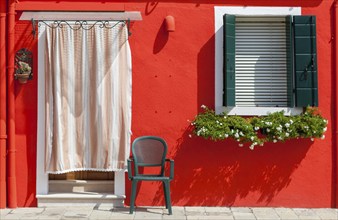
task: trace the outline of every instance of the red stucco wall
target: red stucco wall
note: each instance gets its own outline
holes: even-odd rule
[[[171,185],[173,205],[234,206],[275,206],[298,207],[330,207],[334,199],[332,170],[333,164],[331,132],[332,112],[332,68],[331,29],[332,23],[331,0],[294,0],[198,1],[183,0],[179,1],[164,0],[159,2],[137,1],[122,4],[126,11],[142,11],[143,21],[132,22],[130,42],[132,53],[133,75],[132,139],[141,135],[157,135],[163,137],[169,144],[169,156],[175,160],[175,178]],[[214,5],[242,6],[244,2],[248,5],[267,6],[302,6],[302,14],[317,15],[317,39],[319,80],[319,94],[320,110],[329,121],[328,129],[325,140],[301,140],[289,141],[283,144],[268,144],[253,151],[246,147],[240,149],[234,141],[229,140],[217,143],[199,138],[189,138],[189,123],[200,110],[201,104],[214,107],[214,46]],[[18,206],[35,206],[36,150],[37,92],[37,73],[35,68],[34,81],[30,81],[25,85],[15,83],[16,107],[16,127]],[[136,205],[164,205],[162,186],[158,183],[142,182],[138,191]],[[35,56],[33,67],[37,67],[37,44],[30,34],[32,25],[28,22],[17,21],[16,32],[16,48],[27,47],[32,49]],[[176,31],[168,34],[164,28],[164,18],[168,15],[175,16]],[[60,5],[65,4],[75,10],[80,3],[74,2],[50,1],[49,5],[57,10]],[[129,199],[130,184],[127,179],[127,204]],[[29,1],[22,0],[19,4],[28,5]],[[38,11],[40,4],[34,4]],[[105,4],[100,1],[98,8]],[[36,3],[48,1],[33,1]]]

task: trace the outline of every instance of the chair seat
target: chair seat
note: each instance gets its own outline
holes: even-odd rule
[[[136,175],[138,176],[133,176],[132,179],[134,180],[138,180],[153,181],[164,181],[169,180],[169,177],[157,175]]]

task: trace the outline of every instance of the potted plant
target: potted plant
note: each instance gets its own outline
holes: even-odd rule
[[[26,62],[22,61],[18,61],[17,63],[17,67],[15,76],[19,81],[21,83],[26,83],[29,78],[30,78],[32,73],[32,69],[30,65]]]
[[[283,142],[290,139],[297,138],[311,138],[312,141],[315,138],[325,138],[324,134],[327,129],[328,121],[321,116],[316,108],[310,107],[306,108],[303,114],[292,116],[285,116],[283,111],[269,114],[269,115],[257,117],[247,117],[247,118],[235,115],[228,115],[224,113],[218,115],[212,110],[203,105],[201,105],[204,111],[198,114],[192,123],[193,127],[193,133],[198,136],[215,141],[231,138],[239,142],[239,146],[243,146],[244,143],[250,143],[249,148],[253,150],[256,145],[263,146],[265,142]]]

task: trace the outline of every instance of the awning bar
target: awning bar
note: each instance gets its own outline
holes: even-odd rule
[[[32,11],[24,11],[21,16],[19,20],[37,20],[42,21],[40,20],[49,21],[59,20],[74,21],[82,20],[91,21],[101,20],[114,21],[121,21],[123,20],[138,21],[142,20],[141,12],[137,11],[133,11],[117,12],[111,11],[113,12],[67,12],[69,11],[60,12],[40,11],[42,12]]]

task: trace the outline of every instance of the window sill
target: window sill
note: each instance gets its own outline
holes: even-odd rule
[[[283,111],[285,112],[284,115],[298,115],[302,113],[304,108],[300,107],[293,108],[287,107],[228,107],[220,106],[215,109],[216,114],[221,114],[219,113],[225,112],[229,115],[251,116],[258,116],[267,115],[271,113]]]

